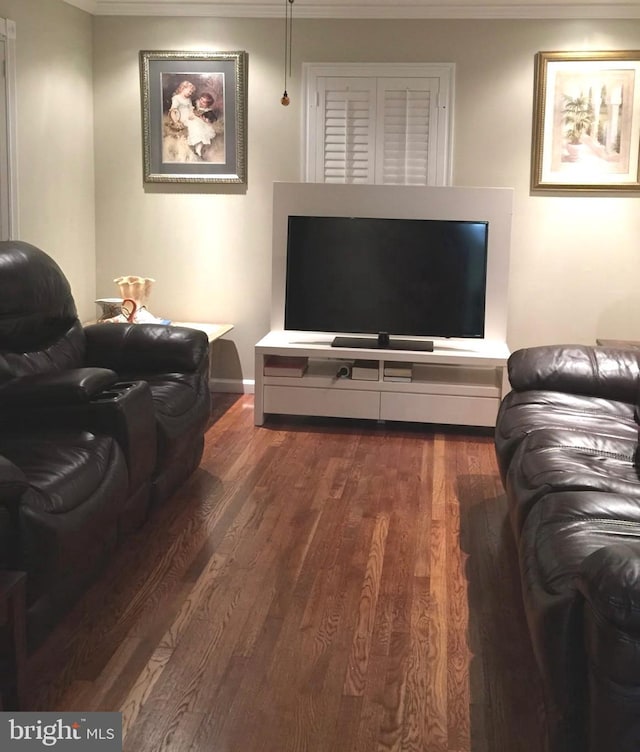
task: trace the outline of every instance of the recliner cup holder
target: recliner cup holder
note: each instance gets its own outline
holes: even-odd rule
[[[114,385],[113,389],[124,390],[128,390],[134,387],[135,387],[137,382],[132,382],[126,381],[128,382],[118,382]]]
[[[98,394],[93,401],[96,402],[109,402],[122,398],[134,389],[141,382],[118,382],[105,391]]]
[[[112,401],[122,396],[122,392],[111,391],[103,392],[98,395],[94,401],[99,402],[103,402]]]

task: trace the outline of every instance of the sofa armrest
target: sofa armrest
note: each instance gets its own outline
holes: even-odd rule
[[[583,561],[578,577],[578,587],[585,599],[584,612],[584,646],[586,654],[588,679],[587,746],[589,750],[615,750],[619,752],[637,752],[640,741],[640,539],[632,542],[612,544],[594,552]]]
[[[41,406],[86,404],[104,390],[112,386],[117,380],[117,375],[114,371],[103,368],[78,368],[64,371],[20,377],[9,382],[0,389],[0,408],[5,412],[26,407],[30,409]]]
[[[508,363],[509,380],[514,391],[541,390],[557,391],[636,403],[640,381],[640,350],[572,345],[548,345],[516,350],[510,357]]]
[[[640,636],[640,538],[637,543],[617,543],[600,548],[588,556],[582,563],[578,577],[578,587],[589,604],[602,619],[621,630],[634,633]]]
[[[206,334],[202,331],[184,327],[155,324],[120,324],[104,323],[85,326],[87,363],[91,365],[111,369],[121,374],[134,374],[176,372],[195,372],[200,369],[204,360],[208,359],[209,343]]]

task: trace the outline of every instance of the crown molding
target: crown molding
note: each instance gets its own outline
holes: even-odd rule
[[[357,0],[300,0],[295,6],[295,18],[451,19],[640,19],[640,2],[603,2],[586,3],[573,0],[535,0],[528,2],[521,0],[506,0],[489,4],[481,0],[468,0],[464,2],[451,2],[447,0]],[[137,16],[281,18],[284,12],[282,0],[229,0],[222,2],[215,0],[63,0],[94,15]]]
[[[79,8],[92,14],[97,14],[97,5],[96,0],[62,0],[67,3],[74,6]]]

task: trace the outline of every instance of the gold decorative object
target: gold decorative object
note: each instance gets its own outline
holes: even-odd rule
[[[114,281],[119,287],[121,298],[135,301],[137,309],[146,306],[155,279],[145,277],[129,275],[116,278]]]

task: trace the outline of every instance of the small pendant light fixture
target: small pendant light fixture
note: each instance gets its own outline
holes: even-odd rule
[[[294,0],[285,0],[285,26],[284,65],[284,90],[283,95],[280,101],[283,106],[287,106],[291,103],[287,90],[287,72],[290,78],[291,76],[292,38],[293,14],[293,6]]]

